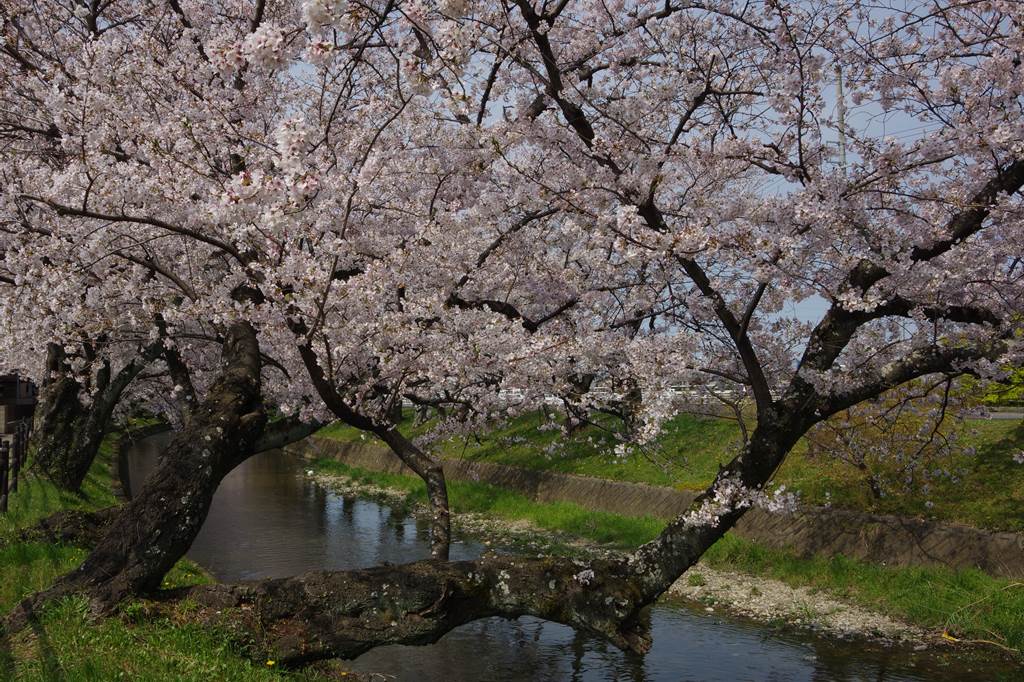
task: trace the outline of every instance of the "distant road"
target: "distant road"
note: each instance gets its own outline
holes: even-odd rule
[[[991,411],[988,417],[989,419],[1002,420],[1019,420],[1024,419],[1024,412],[1018,411],[1007,412],[1001,411]]]

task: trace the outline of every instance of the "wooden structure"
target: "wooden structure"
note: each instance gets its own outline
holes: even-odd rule
[[[16,375],[0,375],[0,434],[14,434],[17,427],[17,423],[27,419],[31,422],[37,401],[37,389],[33,382],[22,379]]]
[[[17,491],[19,474],[27,456],[29,436],[31,430],[37,398],[37,390],[34,384],[15,375],[0,375],[0,513],[7,512],[9,495]]]

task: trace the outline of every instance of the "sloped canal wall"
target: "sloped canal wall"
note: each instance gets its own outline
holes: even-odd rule
[[[814,507],[790,514],[775,514],[759,509],[751,509],[732,532],[766,547],[791,550],[802,555],[841,555],[873,563],[896,566],[939,565],[956,569],[973,567],[995,576],[1024,579],[1024,534],[988,531],[967,526],[910,518]],[[631,516],[651,516],[668,520],[683,512],[697,495],[690,491],[459,459],[443,459],[443,466],[447,479],[475,481],[514,490],[538,502],[569,501],[591,509]],[[412,474],[386,447],[371,443],[351,443],[314,436],[288,447],[286,451],[312,459],[326,457],[372,471]]]

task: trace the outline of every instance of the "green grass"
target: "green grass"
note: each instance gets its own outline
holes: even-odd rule
[[[994,578],[976,570],[953,570],[937,567],[888,567],[868,564],[843,557],[800,557],[788,552],[765,548],[733,535],[726,535],[704,555],[709,565],[775,578],[792,585],[824,589],[842,598],[938,632],[947,631],[953,636],[969,640],[987,640],[1024,653],[1024,582]]]
[[[10,495],[10,507],[8,513],[0,516],[0,538],[7,537],[17,530],[62,509],[100,509],[117,503],[111,479],[111,464],[114,446],[109,438],[102,446],[96,461],[84,480],[80,495],[60,490],[44,478],[23,472],[19,484],[19,491]]]
[[[523,520],[545,530],[559,532],[620,548],[634,547],[655,537],[665,525],[665,521],[650,517],[628,517],[605,512],[589,510],[577,504],[565,502],[537,503],[521,494],[488,484],[466,481],[448,481],[449,504],[454,513],[478,513],[504,520]],[[424,483],[418,477],[372,471],[349,466],[332,459],[319,459],[313,463],[313,468],[322,473],[345,476],[363,483],[370,483],[406,493],[408,502],[427,504],[427,498]]]
[[[151,616],[144,602],[129,602],[118,617],[96,619],[90,616],[84,598],[74,597],[47,606],[29,627],[18,633],[0,636],[0,680],[38,681],[181,680],[274,680],[285,679],[314,680],[327,679],[315,671],[292,673],[252,662],[241,655],[239,644],[225,632],[191,622],[180,613],[172,617]],[[111,477],[111,464],[115,452],[114,438],[108,438],[85,482],[81,496],[61,492],[45,479],[29,476],[22,479],[18,492],[12,495],[9,513],[0,517],[0,614],[9,611],[20,599],[48,586],[59,576],[76,566],[87,554],[78,548],[34,542],[26,543],[14,541],[14,535],[21,528],[62,509],[96,509],[116,504]],[[195,564],[183,559],[168,575],[163,585],[173,587],[205,582],[210,578]]]
[[[917,490],[880,499],[872,499],[862,473],[852,467],[829,458],[810,458],[802,441],[780,469],[777,479],[792,489],[799,490],[806,501],[819,504],[829,499],[837,507],[911,516],[928,517],[990,529],[1024,531],[1024,466],[1013,461],[1014,454],[1024,449],[1024,423],[1012,420],[968,420],[962,436],[964,444],[976,448],[975,456],[959,458],[958,465],[965,470],[961,480],[936,482],[929,491]]]
[[[597,418],[598,427],[588,427],[568,439],[558,430],[541,429],[546,419],[538,412],[521,416],[478,437],[454,438],[436,443],[433,450],[443,457],[484,461],[588,476],[685,488],[701,488],[716,474],[718,463],[726,461],[739,444],[739,431],[734,422],[683,415],[674,418],[656,446],[621,457],[613,453],[616,444],[612,418]],[[321,430],[318,435],[341,441],[356,441],[368,439],[358,430],[337,422]],[[431,424],[414,425],[408,418],[401,425],[404,434],[415,437],[426,432]],[[670,458],[665,453],[679,453]]]
[[[73,597],[54,605],[26,630],[6,640],[0,653],[0,679],[16,679],[23,682],[64,680],[106,682],[112,680],[205,681],[209,680],[254,681],[289,679],[326,679],[314,673],[283,673],[271,666],[255,664],[239,657],[237,645],[223,632],[209,626],[143,616],[134,622],[129,608],[125,616],[96,621],[88,616],[88,606],[82,597]]]
[[[953,636],[970,640],[987,640],[1024,652],[1024,583],[994,578],[974,570],[955,571],[931,567],[883,567],[844,558],[803,558],[789,552],[769,549],[728,534],[708,551],[704,559],[712,566],[776,578],[792,585],[824,589],[844,599],[916,624],[938,633],[946,630]],[[510,521],[527,521],[542,529],[561,532],[626,549],[634,548],[657,535],[665,522],[650,517],[638,518],[588,510],[570,503],[538,503],[516,493],[476,482],[450,481],[449,490],[452,512],[475,512]],[[411,502],[426,503],[425,487],[418,477],[368,471],[327,459],[315,460],[312,467],[321,473],[339,475],[404,492]]]
[[[545,419],[536,412],[496,426],[491,431],[468,438],[454,438],[433,443],[432,450],[441,457],[491,462],[544,470],[687,489],[702,489],[712,481],[720,464],[730,459],[740,443],[740,431],[734,421],[681,414],[669,422],[657,442],[648,448],[620,458],[614,454],[615,439],[611,421],[581,430],[568,439],[560,431],[540,429]],[[992,529],[1024,531],[1024,466],[1013,462],[1013,454],[1024,449],[1024,424],[1010,420],[969,420],[962,438],[965,445],[976,447],[977,455],[959,462],[966,470],[960,481],[935,484],[930,491],[873,500],[863,474],[852,466],[830,458],[810,457],[804,440],[798,443],[776,476],[776,482],[799,492],[806,503],[885,513],[932,517]],[[318,435],[341,441],[354,442],[370,439],[359,431],[338,423],[325,427]],[[402,425],[403,432],[413,437],[425,433],[431,424],[415,425],[408,419]]]

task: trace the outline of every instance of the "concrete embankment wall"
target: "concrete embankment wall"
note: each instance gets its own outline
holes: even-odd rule
[[[953,568],[975,567],[995,576],[1024,578],[1024,534],[986,531],[960,525],[886,515],[878,515],[814,507],[796,514],[772,514],[756,508],[746,514],[733,532],[767,547],[792,550],[803,555],[841,555],[875,563],[899,566],[941,565]],[[477,481],[515,490],[538,502],[567,501],[592,509],[633,516],[650,515],[668,520],[686,510],[696,493],[649,485],[616,481],[468,460],[444,459],[443,468],[448,479]],[[289,447],[289,451],[310,458],[328,457],[367,470],[412,474],[386,447],[371,443],[347,443],[314,436]]]
[[[118,439],[115,456],[111,462],[111,471],[115,497],[119,503],[125,503],[131,499],[130,469],[126,455],[126,451],[138,441],[171,430],[170,424],[159,422],[124,431]]]

